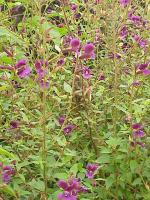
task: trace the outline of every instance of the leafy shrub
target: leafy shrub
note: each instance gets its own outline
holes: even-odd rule
[[[150,170],[150,161],[148,157],[149,149],[149,128],[150,92],[149,86],[150,80],[149,32],[150,28],[149,1],[126,0],[54,0],[35,1],[23,0],[8,1],[0,0],[0,93],[0,142],[0,195],[1,199],[11,200],[15,199],[22,200],[74,200],[78,199],[83,200],[133,200],[150,200],[149,190]]]

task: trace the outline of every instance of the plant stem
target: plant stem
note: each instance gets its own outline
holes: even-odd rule
[[[43,109],[43,125],[42,130],[43,128],[43,133],[42,148],[42,152],[43,166],[43,170],[44,186],[44,196],[45,194],[44,198],[46,198],[43,200],[47,200],[47,153],[46,138],[46,91],[44,88],[42,101],[43,107],[42,105]]]

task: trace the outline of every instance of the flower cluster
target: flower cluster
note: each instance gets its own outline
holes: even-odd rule
[[[99,166],[97,165],[99,164],[87,164],[86,169],[87,170],[86,177],[90,179],[93,179],[94,177],[94,175]]]
[[[137,27],[141,27],[140,26],[142,27],[146,25],[147,23],[147,21],[140,16],[139,15],[135,15],[134,16],[133,11],[129,11],[128,15],[128,19],[132,22],[131,23]]]
[[[125,7],[129,4],[131,0],[119,0],[119,1],[121,5],[121,6]]]
[[[86,187],[81,184],[80,179],[75,178],[71,177],[67,180],[69,181],[60,180],[58,183],[58,185],[62,190],[63,188],[64,192],[59,194],[58,195],[58,200],[77,200],[77,197],[79,193],[87,192],[89,190]]]
[[[95,57],[94,49],[94,45],[92,43],[88,43],[82,47],[82,52],[79,58],[82,59],[94,59]],[[69,51],[73,51],[77,53],[78,55],[80,52],[80,48],[81,44],[80,40],[76,38],[72,38],[70,41],[70,46],[71,48],[66,49]]]
[[[133,141],[131,143],[132,146],[136,146],[137,144],[141,146],[142,147],[143,147],[146,145],[142,142],[138,140],[142,138],[146,135],[145,134],[143,128],[143,126],[139,123],[134,123],[133,125],[132,123],[133,135]]]
[[[10,125],[11,129],[14,129],[18,128],[19,125],[18,121],[10,121]]]
[[[148,69],[150,63],[148,60],[147,62],[139,64],[136,65],[136,72],[137,74],[150,75],[150,69]]]
[[[84,67],[82,73],[83,78],[85,79],[89,79],[91,76],[91,69],[88,67]]]
[[[143,39],[138,35],[135,34],[133,37],[133,38],[137,43],[139,46],[140,47],[141,47],[145,52],[148,46],[148,40],[147,39]]]
[[[63,129],[64,134],[66,135],[70,135],[75,127],[73,124],[67,124]],[[65,117],[66,116],[63,115],[59,116],[58,121],[59,125],[61,125],[61,127],[64,123],[65,121]]]
[[[45,61],[41,59],[42,60],[39,60],[35,61],[35,65],[37,76],[37,82],[40,86],[42,88],[48,88],[49,86],[49,82],[46,77],[46,76],[48,73],[48,68],[47,70],[48,65],[48,61]]]
[[[8,184],[10,182],[11,178],[15,173],[14,167],[13,169],[11,166],[3,165],[3,163],[0,163],[0,173],[3,183]]]
[[[87,43],[83,48],[83,52],[81,56],[80,55],[80,59],[94,59],[95,57],[94,49],[94,45],[91,43]]]
[[[29,67],[26,62],[26,60],[22,59],[23,60],[19,60],[15,66],[15,70],[17,71],[17,75],[22,79],[29,75],[31,71]]]

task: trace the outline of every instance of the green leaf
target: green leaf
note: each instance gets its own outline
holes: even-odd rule
[[[78,171],[78,163],[74,164],[70,169],[70,173],[71,171],[76,177],[76,175]]]
[[[0,92],[3,91],[5,91],[9,89],[11,87],[7,85],[2,85],[4,86],[0,86]]]
[[[132,173],[136,172],[135,171],[138,167],[138,162],[137,164],[136,160],[131,160],[130,163],[130,168]]]
[[[37,180],[33,179],[29,184],[30,186],[40,191],[44,191],[44,182],[40,180],[35,179]]]
[[[105,155],[101,155],[97,160],[98,163],[102,164],[106,163],[110,163],[110,155],[108,154],[103,154]]]
[[[54,178],[62,179],[67,180],[68,176],[68,174],[66,173],[55,173],[54,176]]]
[[[16,158],[15,155],[14,155],[6,150],[2,148],[0,148],[0,154],[3,155],[4,155],[10,158],[14,158],[12,159]]]
[[[108,138],[110,139],[105,142],[110,146],[110,147],[115,148],[119,145],[121,144],[121,140],[122,139],[118,138],[110,137],[112,138]]]
[[[136,178],[132,183],[133,186],[140,185],[141,185],[141,181],[142,183],[141,178]]]
[[[17,35],[13,32],[12,32],[9,30],[3,27],[0,27],[0,37],[5,37],[9,40],[13,41],[13,44],[15,42],[19,44],[20,45],[25,45],[26,44],[27,45],[23,39],[19,37],[21,36]]]
[[[54,29],[53,29],[49,31],[49,33],[52,39],[55,44],[55,45],[60,46],[61,42],[61,34],[59,33],[60,32]]]
[[[106,188],[108,189],[112,186],[115,181],[115,180],[113,176],[109,176],[106,180],[105,185],[106,183]]]
[[[68,83],[64,82],[64,89],[66,92],[71,94],[72,92],[72,88]]]
[[[14,197],[16,197],[15,191],[8,185],[0,185],[0,191]]]

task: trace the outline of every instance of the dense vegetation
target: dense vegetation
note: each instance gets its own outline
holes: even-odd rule
[[[149,151],[150,113],[150,7],[150,0],[13,0],[0,0],[0,137],[0,200],[113,200],[150,200],[150,160],[148,155]]]

